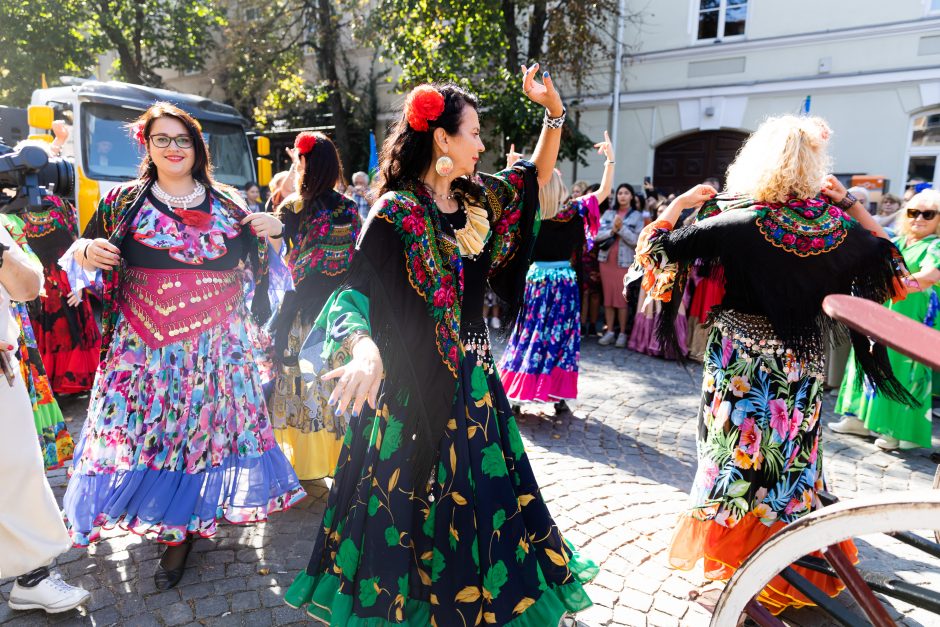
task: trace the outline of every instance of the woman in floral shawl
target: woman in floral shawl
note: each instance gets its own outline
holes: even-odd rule
[[[370,211],[347,282],[327,304],[301,354],[315,362],[343,350],[353,355],[348,364],[324,376],[337,381],[332,398],[340,413],[353,401],[353,415],[310,564],[295,580],[285,598],[293,606],[308,605],[308,614],[329,625],[509,625],[528,627],[557,625],[563,615],[591,605],[581,584],[597,567],[579,560],[546,510],[490,352],[481,304],[487,279],[502,299],[517,307],[521,300],[538,218],[538,184],[548,182],[556,157],[565,109],[546,72],[544,86],[532,80],[537,66],[525,71],[523,87],[530,99],[546,108],[545,124],[531,164],[521,161],[497,175],[474,175],[482,146],[476,98],[452,85],[422,85],[410,93],[401,116],[385,144],[381,161],[382,195]]]
[[[280,241],[284,228],[272,214],[249,213],[236,192],[213,181],[208,149],[196,119],[169,103],[156,103],[137,122],[137,138],[146,148],[139,179],[117,188],[103,200],[80,238],[60,261],[76,290],[92,282],[104,305],[102,358],[91,394],[88,415],[75,451],[73,472],[62,504],[74,546],[86,546],[98,538],[101,529],[119,525],[168,545],[153,578],[158,589],[168,589],[180,582],[194,538],[213,536],[219,520],[250,524],[289,507],[305,495],[289,462],[277,446],[264,401],[259,370],[264,356],[245,296],[246,285],[253,289],[251,309],[260,320],[270,316],[270,296],[291,281],[278,255],[267,256],[269,240]]]
[[[287,259],[295,289],[287,294],[270,326],[274,332],[274,360],[278,368],[272,396],[268,404],[277,440],[301,480],[317,479],[333,474],[345,432],[345,417],[335,415],[327,403],[331,386],[320,386],[319,378],[312,383],[317,386],[308,396],[298,360],[298,353],[324,303],[346,277],[361,225],[356,202],[333,190],[342,173],[339,156],[334,145],[325,135],[308,131],[299,134],[295,141],[300,192],[289,197],[277,210],[285,226],[285,243],[288,247]]]
[[[664,341],[675,341],[675,316],[691,264],[696,260],[722,265],[727,289],[717,311],[707,347],[698,434],[699,465],[692,490],[691,507],[678,524],[670,552],[671,565],[688,570],[704,557],[706,578],[726,581],[745,558],[774,532],[820,506],[815,492],[824,486],[820,428],[823,387],[823,335],[829,328],[821,307],[825,295],[847,292],[879,302],[905,292],[906,270],[898,252],[864,208],[828,173],[828,127],[821,119],[784,116],[767,120],[749,139],[728,171],[728,194],[714,199],[715,189],[700,185],[679,197],[641,235],[632,278],[643,276],[643,289],[665,304],[658,329]],[[908,395],[891,373],[884,346],[869,350],[868,338],[852,333],[860,367],[887,396],[906,399]],[[773,613],[811,602],[778,576],[762,592],[759,598]],[[843,587],[837,579],[796,568],[816,585],[833,596]],[[674,230],[680,212],[703,204],[696,223]],[[858,554],[849,540],[841,545],[853,560]]]

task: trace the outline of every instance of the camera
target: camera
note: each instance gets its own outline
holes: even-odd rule
[[[62,197],[72,196],[75,181],[74,168],[69,161],[59,158],[50,157],[42,148],[35,146],[26,146],[17,151],[0,143],[0,188],[11,188],[16,190],[15,196],[0,198],[0,212],[9,213],[24,209],[38,211],[46,210],[52,205],[45,197],[52,194]]]

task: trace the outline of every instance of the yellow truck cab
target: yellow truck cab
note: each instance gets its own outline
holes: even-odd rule
[[[75,198],[81,229],[94,213],[99,199],[117,185],[136,177],[144,147],[131,137],[127,126],[152,104],[159,101],[168,101],[188,112],[200,122],[212,159],[214,176],[218,181],[242,189],[248,182],[258,182],[249,143],[248,122],[233,107],[198,96],[114,81],[102,82],[79,79],[66,79],[67,85],[35,90],[30,104],[52,107],[56,119],[63,119],[70,127],[69,139],[62,149],[62,156],[73,159],[76,172]],[[50,119],[48,128],[33,128],[32,133],[42,133],[52,126]],[[270,166],[266,159],[259,159],[259,166]]]

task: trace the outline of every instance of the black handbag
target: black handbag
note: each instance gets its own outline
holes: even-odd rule
[[[608,237],[601,240],[594,241],[596,248],[600,251],[605,251],[609,249],[613,244],[617,236],[612,234]]]

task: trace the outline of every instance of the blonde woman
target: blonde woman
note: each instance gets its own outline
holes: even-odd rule
[[[556,416],[569,411],[566,401],[577,398],[578,366],[580,347],[580,293],[576,274],[570,261],[582,244],[591,249],[599,224],[599,203],[606,199],[611,190],[614,158],[612,147],[605,131],[605,139],[594,146],[606,158],[601,188],[592,193],[565,201],[569,194],[559,172],[555,170],[549,183],[539,190],[539,201],[544,217],[534,249],[534,261],[527,272],[523,310],[516,319],[505,351],[498,365],[501,379],[509,399],[516,403],[526,401],[553,402]]]
[[[822,119],[787,116],[768,119],[747,141],[727,173],[728,194],[717,197],[714,188],[702,184],[676,198],[658,220],[646,227],[640,236],[633,276],[643,276],[643,286],[650,296],[664,303],[658,331],[663,338],[675,337],[675,318],[691,263],[698,259],[723,268],[727,284],[707,346],[699,419],[698,469],[691,492],[691,506],[678,523],[670,552],[671,566],[689,570],[703,557],[707,579],[727,580],[747,556],[780,528],[804,516],[818,506],[816,491],[824,486],[819,416],[822,408],[824,297],[834,293],[850,293],[880,302],[895,294],[898,281],[908,276],[890,241],[871,232],[883,233],[868,212],[828,174],[828,127]],[[884,347],[876,346],[873,351],[857,351],[859,366],[884,393],[898,398],[905,393],[891,372]],[[811,602],[777,576],[759,597],[772,613]],[[833,596],[842,588],[838,580],[799,569],[802,575]],[[691,226],[673,230],[680,211],[703,205]],[[858,554],[850,541],[841,545],[853,561]],[[853,334],[854,345],[868,347],[868,338]]]
[[[846,415],[842,420],[829,426],[835,432],[862,435],[879,435],[874,444],[885,450],[924,448],[931,448],[931,413],[932,371],[925,366],[890,349],[888,353],[893,371],[917,400],[915,406],[908,406],[876,393],[866,383],[862,373],[854,365],[850,356],[835,412]],[[910,199],[898,220],[898,235],[894,240],[914,278],[918,283],[917,289],[903,300],[885,303],[888,308],[940,331],[940,192],[926,189]]]

